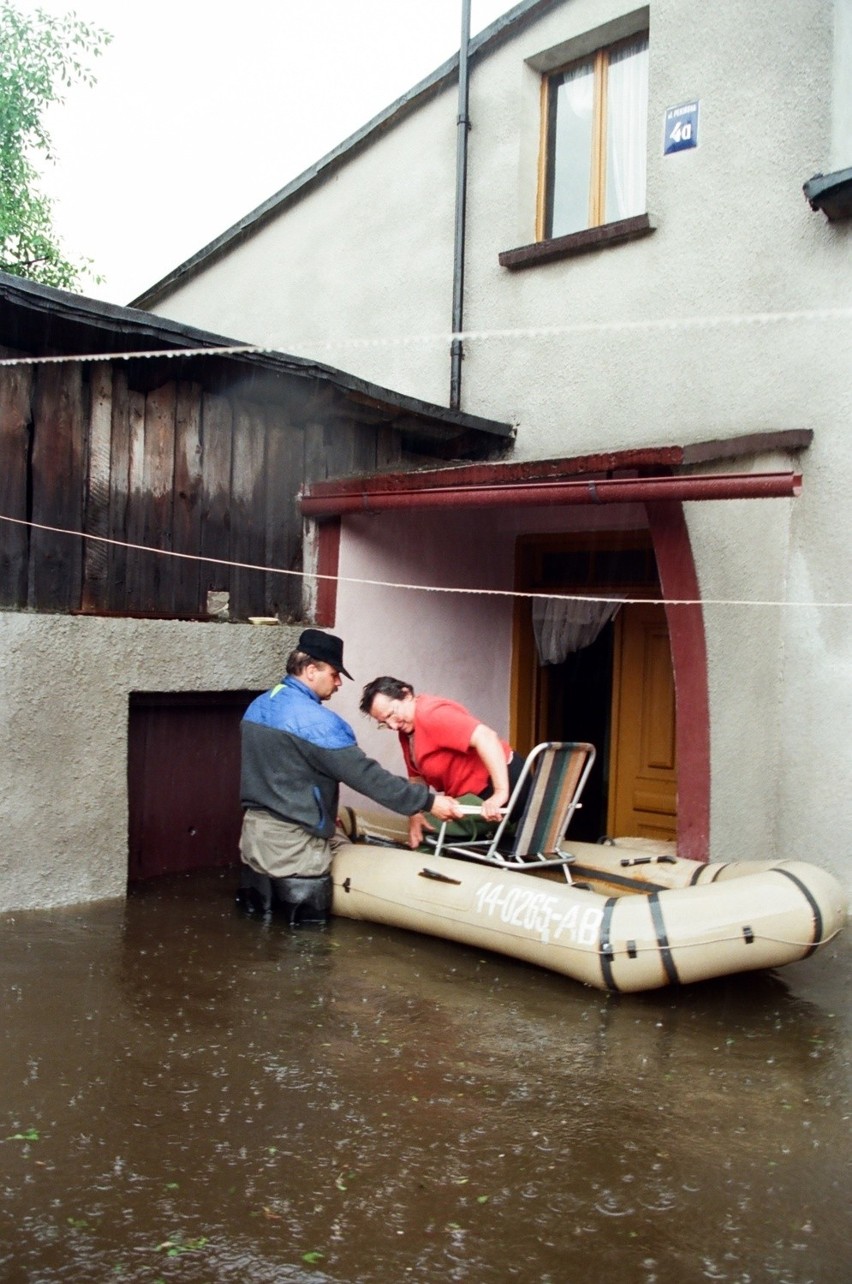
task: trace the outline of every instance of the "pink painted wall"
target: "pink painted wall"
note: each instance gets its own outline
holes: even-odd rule
[[[363,749],[393,771],[403,770],[397,738],[378,731],[357,709],[363,684],[384,673],[409,681],[416,690],[442,694],[459,701],[504,736],[509,728],[515,540],[521,534],[589,529],[625,529],[646,525],[642,508],[615,504],[604,509],[580,508],[477,510],[415,510],[346,518],[342,525],[335,632],[344,637],[346,665],[354,677],[334,698],[334,708],[352,723]],[[505,596],[480,592],[454,593],[424,591],[430,587],[505,590]],[[421,588],[385,587],[357,582],[365,580]],[[345,802],[359,802],[344,791]]]

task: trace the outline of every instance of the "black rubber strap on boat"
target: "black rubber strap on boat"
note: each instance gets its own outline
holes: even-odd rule
[[[819,945],[822,937],[824,926],[822,915],[818,904],[808,888],[798,877],[786,869],[779,868],[772,871],[772,872],[784,875],[800,890],[811,908],[814,920],[814,940],[811,946],[803,957],[808,957],[815,952]]]
[[[690,886],[696,885],[700,880],[702,875],[708,867],[708,863],[702,863],[699,868],[695,870],[690,880]],[[731,862],[726,862],[719,865],[714,872],[712,877],[706,882],[710,883],[714,883]]]
[[[585,866],[576,862],[572,867],[572,884],[576,885],[576,876],[599,881],[603,881],[609,885],[643,893],[647,893],[650,890],[660,891],[667,890],[667,885],[634,878],[611,871],[602,874],[601,867]]]
[[[668,940],[658,893],[654,892],[649,896],[649,903],[654,927],[656,934],[664,969],[670,983],[674,984],[679,982],[679,978]]]
[[[606,901],[602,915],[599,938],[599,953],[602,978],[608,990],[618,991],[618,986],[614,979],[613,966],[614,951],[610,941],[610,927],[615,907],[618,901],[618,897],[610,897]]]

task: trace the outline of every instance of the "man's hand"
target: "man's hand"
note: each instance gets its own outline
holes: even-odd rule
[[[432,815],[443,821],[446,820],[461,819],[464,814],[458,802],[453,798],[443,794],[437,794],[435,798],[430,810]]]
[[[431,824],[423,813],[417,813],[409,818],[408,837],[408,846],[415,851],[423,842],[423,835],[425,831],[435,832],[435,827]]]

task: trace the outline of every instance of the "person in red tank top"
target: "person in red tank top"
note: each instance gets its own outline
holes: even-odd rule
[[[425,694],[416,695],[411,684],[389,676],[381,676],[367,684],[363,689],[360,708],[381,726],[398,733],[409,779],[422,780],[432,789],[456,798],[467,793],[483,798],[482,814],[486,820],[498,821],[523,764],[509,744],[457,702],[444,697]],[[435,828],[420,812],[409,820],[409,846],[420,846],[424,828]]]

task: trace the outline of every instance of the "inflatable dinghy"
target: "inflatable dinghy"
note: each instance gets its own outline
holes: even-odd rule
[[[337,846],[332,869],[334,915],[400,927],[512,956],[605,990],[632,992],[783,965],[806,958],[839,934],[848,916],[845,893],[836,878],[819,867],[800,861],[703,863],[676,857],[664,845],[617,840],[607,845],[564,842],[574,859],[564,870],[519,870],[405,849],[405,831],[391,817],[348,811],[342,826],[351,840]]]

